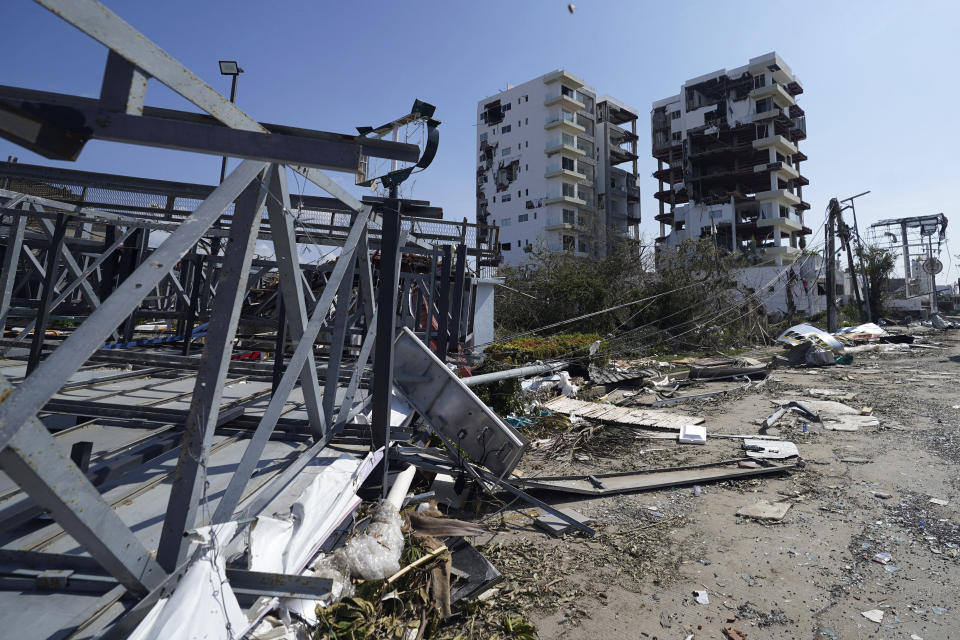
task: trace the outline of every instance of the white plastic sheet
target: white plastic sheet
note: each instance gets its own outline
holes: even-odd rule
[[[232,522],[198,531],[197,536],[201,545],[205,546],[205,552],[187,571],[171,595],[158,601],[129,637],[132,640],[166,640],[174,638],[186,640],[231,640],[241,637],[248,627],[248,621],[240,607],[225,575],[225,559],[224,548],[236,530],[236,523]]]

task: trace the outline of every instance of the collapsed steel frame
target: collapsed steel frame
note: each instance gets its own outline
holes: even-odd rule
[[[0,373],[0,467],[33,502],[33,507],[0,511],[0,524],[20,523],[43,508],[91,557],[2,550],[2,559],[34,568],[97,568],[116,581],[76,624],[80,629],[122,597],[135,601],[105,632],[106,637],[124,637],[175,584],[191,561],[184,533],[200,525],[248,519],[266,506],[327,444],[354,434],[377,448],[390,443],[390,413],[394,382],[393,351],[398,328],[418,337],[443,360],[471,341],[478,280],[468,269],[496,263],[496,233],[465,223],[442,222],[427,204],[393,198],[356,200],[322,170],[355,171],[364,156],[425,164],[418,146],[258,123],[95,0],[37,0],[42,5],[109,48],[99,100],[0,86],[0,134],[48,157],[75,160],[87,139],[101,139],[236,157],[243,161],[216,187],[5,163],[0,169],[0,209],[3,251],[0,279],[0,327],[19,326],[0,342],[9,360],[28,346],[26,375],[9,380]],[[150,441],[179,451],[155,557],[120,518],[92,481],[82,449],[65,453],[41,419],[53,413],[106,418],[135,418],[158,426]],[[65,389],[92,387],[108,378],[77,381],[76,374],[113,362],[131,365],[134,370],[109,376],[109,380],[155,377],[193,381],[193,388],[179,397],[190,406],[182,410],[56,398]],[[203,512],[206,468],[217,431],[228,426],[245,439],[245,450],[212,516]],[[317,595],[330,585],[298,576],[268,575],[232,570],[230,580],[257,593]],[[303,443],[296,454],[251,497],[249,482],[269,440],[277,436]],[[208,115],[150,108],[143,103],[149,78],[171,88]],[[270,380],[269,389],[226,401],[224,386],[241,379]],[[290,194],[288,168],[332,195],[332,199]],[[299,245],[332,247],[335,257],[315,265],[300,264]],[[157,338],[138,338],[137,325],[143,319],[164,322],[171,330]],[[48,336],[51,317],[83,321],[64,336]],[[301,395],[306,419],[285,418],[294,389]],[[273,363],[236,358],[252,351],[275,351]],[[272,243],[273,258],[254,257],[260,241]],[[189,354],[197,337],[204,337],[201,353]],[[367,428],[356,420],[365,411],[373,415]],[[272,343],[258,332],[276,333]],[[244,409],[260,402],[254,415]]]

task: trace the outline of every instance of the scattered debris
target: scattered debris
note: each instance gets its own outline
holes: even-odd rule
[[[705,605],[709,604],[709,599],[707,590],[694,590],[693,595],[695,600],[698,604]]]
[[[882,622],[884,616],[884,612],[878,609],[874,609],[868,611],[862,612],[861,615],[869,620],[878,624]]]
[[[799,450],[793,442],[774,440],[744,439],[742,447],[745,451],[747,456],[752,458],[783,459],[799,456]]]
[[[946,506],[950,503],[947,500],[935,498],[931,498],[929,501],[930,503],[935,504],[941,506]]]
[[[764,500],[760,500],[754,503],[746,505],[737,511],[737,515],[740,516],[762,521],[779,521],[783,519],[792,504],[788,502],[778,502],[774,503]]]
[[[886,552],[880,552],[875,554],[872,558],[873,561],[885,565],[890,563],[893,559],[891,554]]]
[[[681,429],[678,438],[678,442],[689,444],[698,444],[702,445],[706,444],[707,437],[706,428],[701,425],[684,425]]]
[[[576,530],[572,524],[552,514],[546,514],[535,519],[534,524],[554,536],[560,536],[568,534]],[[557,509],[562,513],[584,524],[589,524],[593,521],[586,516],[572,509]]]

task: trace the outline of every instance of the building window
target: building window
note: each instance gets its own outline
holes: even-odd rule
[[[575,171],[575,162],[573,159],[565,157],[561,157],[561,163],[563,170]]]
[[[504,147],[502,150],[502,156],[507,156],[511,154],[512,148],[510,147]]]
[[[496,196],[495,194],[492,198],[492,202],[495,203],[496,203],[497,199],[496,201]]]
[[[575,211],[570,209],[562,209],[562,219],[564,224],[569,224],[573,225],[575,223],[576,215]]]
[[[501,128],[501,133],[509,133],[512,129],[512,125],[503,125]]]
[[[521,102],[521,97],[518,97],[518,106]]]
[[[525,95],[524,98],[524,102],[528,102],[528,95]]]
[[[501,203],[510,202],[512,198],[513,197],[509,194],[503,194],[501,197]]]
[[[529,189],[525,189],[525,195],[528,196],[529,196]]]
[[[518,215],[518,223],[527,222],[529,219],[529,214],[522,214]]]
[[[500,226],[503,227],[511,226],[511,218],[507,217],[509,218],[503,218],[501,221]],[[509,196],[504,196],[507,197]]]
[[[509,111],[512,107],[512,103],[505,103],[502,107],[502,111]]]
[[[528,148],[529,144],[529,141],[525,141],[525,148]]]
[[[528,125],[529,123],[529,118],[524,118],[525,122],[524,123]]]
[[[538,219],[537,218],[537,212],[534,212],[534,220]]]
[[[564,235],[562,237],[562,245],[564,251],[574,251],[576,247],[576,240],[574,236]]]
[[[680,142],[682,139],[682,132],[672,132],[671,137],[672,141],[676,142]]]
[[[518,128],[522,127],[521,126],[521,122],[522,121],[518,120]]]
[[[759,74],[754,77],[754,88],[760,88],[766,86],[766,79],[764,74]]]
[[[504,251],[510,251],[511,249],[511,243],[507,242],[508,243],[502,243],[501,246],[501,250]]]
[[[518,198],[521,197],[522,193],[521,190],[518,190]]]
[[[487,132],[480,134],[480,142],[483,143],[487,142],[488,136]]]
[[[672,111],[670,114],[670,119],[673,120],[681,118],[680,117],[680,113],[682,113],[678,110],[676,111]]]
[[[527,171],[529,170],[529,166],[527,165],[526,164],[524,170]]]
[[[581,239],[579,241],[579,251],[585,253],[588,251],[587,244],[585,240]]]

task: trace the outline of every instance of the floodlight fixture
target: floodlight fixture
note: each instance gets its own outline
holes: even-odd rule
[[[222,75],[226,75],[235,76],[243,72],[236,61],[230,61],[223,60],[219,61],[220,71]]]

